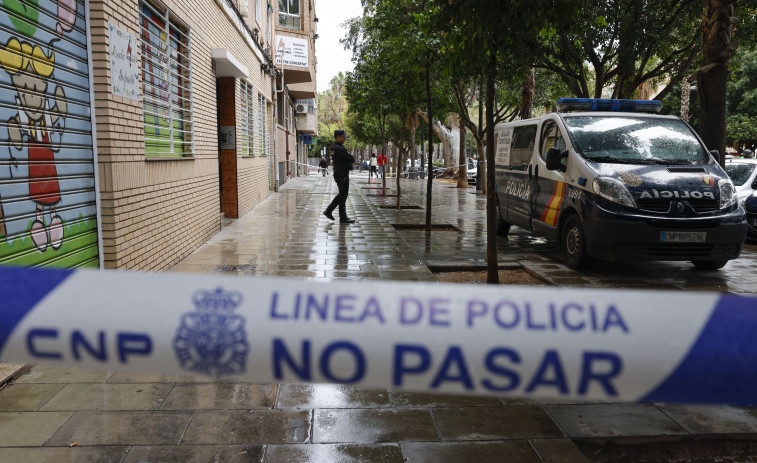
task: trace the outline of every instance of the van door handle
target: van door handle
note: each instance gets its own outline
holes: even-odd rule
[[[528,176],[529,180],[531,180],[533,176],[533,166],[531,165],[529,165],[529,171]]]

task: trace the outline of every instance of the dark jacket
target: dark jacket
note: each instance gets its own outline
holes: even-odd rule
[[[349,175],[349,171],[352,170],[352,166],[354,162],[354,157],[348,152],[344,146],[338,143],[335,143],[332,148],[333,153],[332,157],[333,171],[335,176],[344,175]]]
[[[319,163],[319,167],[323,168],[327,168],[328,166],[328,162],[327,160],[322,158]]]

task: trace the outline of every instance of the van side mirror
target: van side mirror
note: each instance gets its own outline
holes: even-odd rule
[[[710,153],[717,163],[720,163],[721,161],[720,154],[718,150],[711,150]]]
[[[754,189],[757,190],[757,179],[754,181],[753,182],[751,186],[753,190]]]
[[[567,171],[566,170],[566,166],[563,164],[563,160],[567,158],[568,152],[567,150],[563,151],[556,147],[553,147],[548,150],[546,157],[546,165],[547,169],[552,170],[559,170],[563,172]]]

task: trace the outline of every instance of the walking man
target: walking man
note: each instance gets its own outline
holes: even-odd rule
[[[352,168],[355,158],[344,149],[343,142],[347,139],[344,130],[335,130],[334,135],[336,142],[332,148],[333,177],[338,187],[338,193],[326,210],[322,213],[329,219],[334,220],[332,213],[338,206],[339,210],[340,223],[353,223],[356,221],[347,217],[346,208],[346,202],[349,191],[349,172]]]
[[[326,176],[328,169],[328,162],[325,158],[321,157],[319,164],[322,174],[322,176]]]

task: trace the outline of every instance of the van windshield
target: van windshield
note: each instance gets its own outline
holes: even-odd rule
[[[703,164],[709,162],[709,155],[688,126],[678,119],[649,118],[634,116],[566,116],[564,120],[572,135],[576,151],[588,160],[599,162],[634,164]]]

